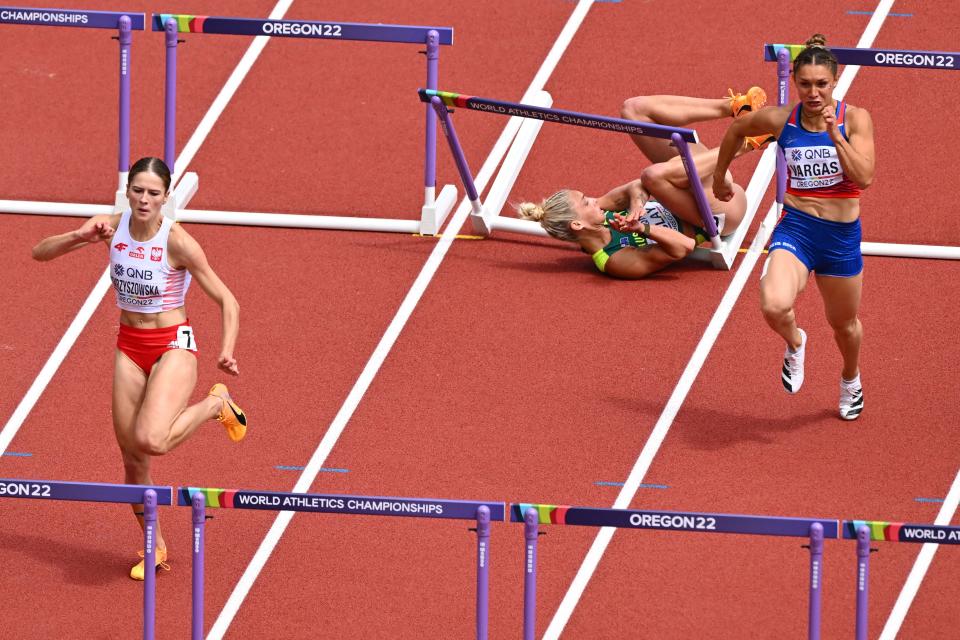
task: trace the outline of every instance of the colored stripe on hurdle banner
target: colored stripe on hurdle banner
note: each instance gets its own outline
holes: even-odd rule
[[[843,522],[842,538],[847,539],[857,539],[857,531],[862,527],[868,527],[871,541],[905,542],[910,543],[930,543],[960,545],[960,527],[878,521],[867,521],[853,520]]]
[[[167,20],[174,19],[180,33],[194,33],[305,38],[423,44],[431,30],[438,32],[440,45],[453,45],[453,28],[441,27],[299,20],[274,20],[177,14],[152,14],[152,31],[164,31]]]
[[[834,54],[840,64],[879,67],[923,68],[949,70],[960,70],[960,53],[954,52],[904,50],[870,49],[829,47],[830,52]],[[782,48],[789,52],[791,62],[806,46],[801,44],[764,44],[764,61],[777,61],[777,51]]]
[[[0,23],[42,26],[118,29],[120,25],[120,17],[127,16],[130,20],[130,29],[135,30],[145,30],[145,13],[129,12],[74,10],[58,9],[31,8],[0,6]]]

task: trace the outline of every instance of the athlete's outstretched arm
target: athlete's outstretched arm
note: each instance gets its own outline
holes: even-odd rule
[[[744,138],[750,136],[757,136],[765,134],[778,135],[785,124],[790,112],[790,107],[765,107],[755,112],[750,113],[734,120],[728,129],[720,146],[713,178],[713,192],[717,199],[723,201],[729,201],[733,196],[732,179],[726,174],[730,164],[744,144]]]
[[[115,233],[115,222],[112,215],[103,214],[94,216],[85,221],[79,228],[69,232],[45,238],[35,245],[32,250],[32,257],[39,261],[47,261],[89,244],[102,241],[109,241]]]
[[[234,376],[239,374],[234,352],[236,341],[239,331],[239,305],[233,294],[217,275],[209,264],[199,243],[179,225],[175,225],[170,234],[169,247],[176,268],[186,268],[206,294],[220,306],[222,323],[221,340],[221,348],[218,360],[218,367]]]

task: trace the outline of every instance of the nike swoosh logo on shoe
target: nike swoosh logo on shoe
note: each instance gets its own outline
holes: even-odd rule
[[[229,407],[234,414],[237,419],[242,425],[246,426],[246,421],[245,416],[243,411],[230,400],[228,400],[227,403]]]

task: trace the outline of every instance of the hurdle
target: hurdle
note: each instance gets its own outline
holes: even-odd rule
[[[839,64],[873,67],[950,70],[960,70],[960,53],[954,52],[857,48],[829,47],[829,51],[834,54]],[[865,255],[895,257],[960,260],[960,247],[951,246],[918,245],[889,243],[861,242],[861,253]],[[789,65],[806,46],[802,44],[763,44],[764,61],[777,61],[781,95],[780,106],[787,104],[788,93],[783,93],[786,86],[785,77],[789,77]],[[778,148],[777,177],[777,204],[782,210],[786,181],[786,167]]]
[[[440,46],[453,44],[453,28],[441,27],[301,20],[277,20],[159,13],[152,16],[152,30],[166,32],[166,49],[167,53],[164,145],[166,161],[172,171],[175,153],[175,128],[177,56],[178,33],[282,37],[308,39],[375,42],[425,45],[427,69],[427,86],[435,88],[438,82]],[[168,214],[183,222],[302,227],[307,228],[415,233],[435,236],[452,208],[457,198],[456,186],[447,185],[436,196],[436,119],[427,106],[425,121],[424,199],[419,220],[360,218],[340,216],[279,214],[260,212],[235,212],[185,209],[178,205],[170,209]]]
[[[0,479],[0,498],[21,498],[41,500],[76,501],[111,503],[144,504],[144,568],[155,566],[155,535],[157,515],[156,510],[157,505],[173,505],[173,487],[36,480],[14,479]],[[153,640],[155,628],[155,571],[144,570],[143,640]]]
[[[12,24],[60,27],[74,27],[117,30],[119,34],[114,37],[119,43],[118,185],[113,206],[44,202],[0,200],[0,212],[27,214],[80,216],[87,217],[98,214],[118,213],[128,206],[125,194],[129,161],[130,135],[130,54],[132,46],[132,32],[145,30],[145,13],[132,12],[44,9],[0,6],[0,24]]]
[[[498,502],[329,494],[316,494],[211,488],[182,487],[177,490],[177,505],[193,507],[193,520],[195,524],[204,520],[202,507],[203,503],[212,508],[226,508],[378,516],[391,516],[442,519],[475,520],[478,526],[469,530],[477,532],[476,573],[476,636],[478,640],[486,640],[488,636],[489,603],[490,523],[506,521],[506,502]],[[195,590],[193,602],[194,619],[192,626],[195,640],[202,639],[202,618],[198,622],[196,618],[198,611],[202,617],[202,593],[198,598]],[[193,585],[203,584],[203,559],[194,562]],[[195,528],[194,539],[195,556],[198,547],[202,552],[203,537]]]
[[[546,232],[535,222],[500,217],[499,212],[539,131],[539,127],[530,127],[517,135],[511,147],[514,157],[511,162],[505,161],[497,177],[498,189],[490,188],[495,197],[488,197],[488,208],[474,196],[476,190],[468,171],[464,154],[457,138],[449,112],[453,108],[462,108],[543,122],[551,122],[615,132],[669,139],[678,151],[691,185],[690,189],[698,206],[703,227],[711,239],[711,249],[695,250],[695,258],[710,261],[716,268],[729,269],[740,246],[734,247],[720,238],[687,143],[699,143],[699,138],[695,130],[551,108],[552,100],[548,94],[530,103],[515,103],[445,91],[421,88],[417,91],[421,101],[432,105],[439,115],[452,154],[456,161],[463,185],[472,203],[471,217],[476,232],[487,237],[497,228],[530,235],[547,236]]]
[[[867,640],[869,558],[871,541],[879,541],[960,545],[960,527],[877,521],[782,517],[736,514],[662,511],[582,507],[533,503],[510,503],[510,523],[524,522],[524,640],[533,640],[535,627],[537,543],[540,525],[561,525],[768,536],[809,538],[809,544],[803,545],[810,553],[808,625],[808,640],[819,640],[822,600],[823,567],[822,563],[824,539],[857,539],[857,557],[856,640]]]

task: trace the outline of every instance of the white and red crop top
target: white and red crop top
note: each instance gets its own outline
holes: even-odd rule
[[[862,191],[858,185],[845,176],[834,144],[827,132],[812,132],[803,128],[800,118],[802,104],[798,104],[791,113],[778,138],[778,144],[782,148],[788,169],[787,193],[792,195],[828,198],[859,198]],[[838,101],[836,105],[837,126],[843,138],[848,138],[845,128],[846,102]]]
[[[172,269],[168,261],[168,240],[173,221],[165,216],[158,232],[150,240],[140,241],[132,239],[129,230],[131,211],[124,211],[111,242],[110,259],[111,277],[118,307],[123,310],[142,313],[157,313],[182,307],[191,281],[191,274],[185,269]]]

